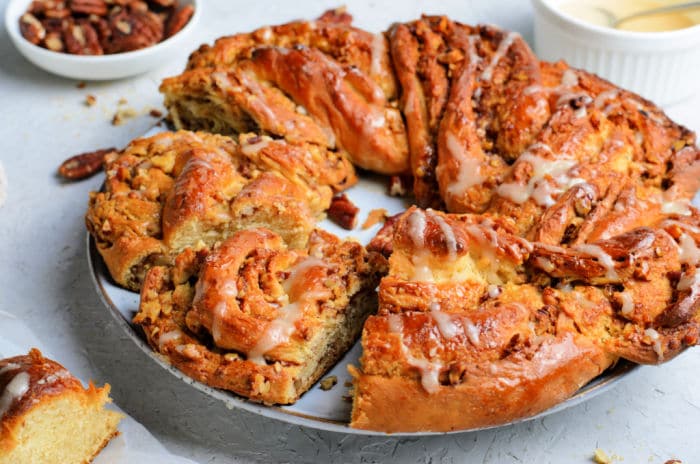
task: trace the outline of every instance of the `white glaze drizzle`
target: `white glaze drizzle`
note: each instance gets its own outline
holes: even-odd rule
[[[260,141],[253,143],[249,143],[246,141],[243,145],[242,143],[241,152],[248,156],[258,153],[270,144],[270,139],[266,138],[262,138]]]
[[[613,281],[619,281],[619,277],[615,269],[615,265],[612,257],[603,250],[600,246],[592,244],[580,244],[572,247],[572,249],[596,258],[599,264],[603,266],[606,270],[606,278],[607,278]]]
[[[694,240],[690,235],[683,233],[679,238],[678,248],[679,252],[679,260],[681,263],[688,264],[692,266],[697,266],[700,262],[700,250]]]
[[[478,80],[485,80],[487,81],[491,79],[494,70],[497,65],[511,46],[515,40],[520,35],[514,32],[509,32],[501,41],[498,47],[492,56],[490,62],[484,69]]]
[[[446,136],[446,148],[450,154],[459,163],[458,173],[457,177],[447,186],[447,192],[454,196],[462,196],[466,190],[475,185],[481,184],[485,179],[481,174],[481,163],[479,160],[469,157],[457,138],[453,133],[448,132]]]
[[[440,385],[439,380],[439,374],[443,367],[442,363],[425,359],[421,359],[414,357],[404,342],[403,337],[403,323],[400,316],[392,313],[387,316],[389,328],[390,332],[398,335],[399,339],[399,347],[407,363],[418,370],[421,376],[421,384],[425,391],[432,394],[438,390]]]
[[[460,331],[459,327],[455,322],[451,314],[443,312],[438,302],[432,302],[429,307],[431,316],[434,320],[440,332],[445,339],[450,339],[457,335]]]
[[[7,372],[13,370],[19,369],[21,367],[19,364],[15,363],[9,363],[2,368],[0,368],[0,375],[2,375]]]
[[[661,212],[665,214],[672,214],[684,216],[688,216],[691,215],[691,211],[689,205],[690,204],[688,200],[677,200],[673,201],[662,201]]]
[[[310,269],[317,267],[327,267],[326,263],[316,257],[307,257],[293,267],[288,278],[282,284],[285,291],[290,297],[289,303],[279,309],[279,316],[270,322],[256,344],[247,354],[248,360],[261,365],[266,364],[263,354],[282,344],[288,342],[295,330],[295,324],[303,315],[303,310],[305,306],[311,303],[316,299],[325,296],[327,292],[317,291],[304,291],[297,301],[291,301],[292,296],[299,292],[299,286],[304,284],[304,278]]]
[[[427,214],[434,220],[435,220],[440,228],[442,233],[445,238],[448,254],[450,261],[454,261],[457,257],[457,240],[454,231],[450,225],[439,215],[430,210],[427,210]]]
[[[635,305],[634,299],[632,293],[628,291],[624,291],[619,294],[622,303],[620,313],[626,316],[630,315],[634,311]]]
[[[372,75],[377,76],[381,73],[382,58],[385,52],[386,45],[385,40],[383,34],[379,33],[374,35],[372,42],[371,49],[371,64],[370,71]]]
[[[427,224],[427,219],[423,210],[415,209],[409,216],[407,220],[408,226],[408,233],[410,238],[417,248],[411,258],[413,265],[412,275],[410,276],[410,280],[417,281],[433,281],[433,275],[429,261],[430,252],[425,247],[425,235]]]
[[[529,198],[533,198],[538,205],[548,207],[553,205],[556,201],[554,197],[564,192],[573,186],[585,182],[584,179],[573,177],[567,173],[579,163],[575,160],[548,160],[535,155],[528,150],[521,155],[517,162],[529,162],[532,167],[532,175],[526,185],[515,182],[501,184],[496,190],[499,195],[519,204],[526,202]],[[532,149],[537,148],[533,145]]]
[[[21,372],[16,375],[13,378],[6,386],[0,398],[0,418],[2,418],[16,400],[21,399],[24,394],[29,390],[29,383],[30,377],[27,372]]]

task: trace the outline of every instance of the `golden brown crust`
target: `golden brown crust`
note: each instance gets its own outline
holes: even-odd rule
[[[200,247],[212,244],[243,228],[264,225],[280,232],[292,247],[304,247],[315,221],[328,207],[334,192],[352,185],[356,179],[352,165],[345,159],[317,145],[307,144],[296,145],[251,134],[241,134],[238,142],[228,137],[210,134],[181,131],[173,133],[169,132],[133,141],[125,150],[108,156],[105,168],[107,175],[104,192],[93,193],[86,217],[86,223],[116,283],[137,291],[148,267],[171,263],[175,256],[187,247]]]
[[[293,48],[259,47],[252,50],[249,57],[228,67],[212,69],[196,68],[179,76],[164,80],[161,88],[174,125],[179,128],[214,130],[226,133],[236,133],[248,130],[263,131],[283,138],[294,143],[309,142],[344,150],[356,165],[386,174],[398,174],[407,170],[408,154],[405,131],[400,113],[390,103],[379,84],[356,67],[344,67],[318,50],[298,45]]]
[[[312,233],[307,248],[300,250],[287,249],[280,237],[265,228],[239,231],[210,252],[204,250],[198,254],[188,250],[178,257],[174,268],[154,267],[148,274],[142,290],[140,309],[133,322],[142,326],[150,344],[173,364],[191,377],[215,387],[228,389],[255,401],[286,404],[296,401],[354,342],[366,317],[373,308],[372,299],[384,262],[380,255],[368,253],[356,242],[340,240],[318,229]]]
[[[493,425],[533,415],[565,399],[621,357],[639,363],[657,363],[670,359],[687,347],[697,343],[700,329],[700,287],[697,270],[700,260],[697,212],[661,222],[653,227],[637,227],[613,238],[564,247],[524,240],[489,218],[473,215],[452,215],[413,207],[394,223],[389,273],[379,285],[379,313],[367,320],[362,337],[363,350],[360,369],[353,370],[356,391],[351,426],[395,432],[431,430],[444,431]]]

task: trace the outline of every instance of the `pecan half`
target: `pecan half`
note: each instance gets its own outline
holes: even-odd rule
[[[164,28],[162,20],[155,13],[138,11],[130,12],[123,10],[109,17],[109,25],[112,32],[112,36],[107,44],[107,49],[108,53],[116,53],[130,51],[150,46],[158,42],[163,38],[164,32]]]
[[[105,0],[71,0],[69,4],[69,8],[73,13],[102,16],[106,15],[108,11],[108,6]]]
[[[194,7],[191,5],[186,5],[181,9],[172,14],[167,23],[166,30],[166,38],[172,36],[177,33],[185,27],[190,20],[194,13]]]
[[[63,33],[63,37],[66,49],[72,54],[85,55],[102,55],[103,53],[96,30],[89,22],[83,20],[79,22],[68,21]]]
[[[46,36],[44,43],[47,49],[58,52],[63,52],[65,48],[63,43],[62,34],[57,32],[49,32]]]
[[[33,14],[25,13],[20,17],[20,31],[23,37],[33,44],[38,45],[46,37],[46,31],[41,23]]]
[[[347,230],[351,230],[355,227],[357,220],[357,215],[360,209],[344,194],[342,194],[333,198],[327,213],[330,220]]]
[[[75,180],[83,179],[91,176],[100,171],[103,165],[104,159],[107,154],[117,150],[114,148],[108,148],[80,154],[69,158],[61,164],[58,170],[58,174],[66,179]]]

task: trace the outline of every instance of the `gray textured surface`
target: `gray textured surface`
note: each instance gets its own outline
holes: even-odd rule
[[[700,441],[696,438],[700,417],[700,349],[691,350],[667,365],[639,369],[613,390],[573,409],[536,421],[486,432],[416,439],[374,438],[319,432],[228,409],[179,381],[150,361],[120,330],[97,298],[90,279],[85,256],[83,216],[89,190],[99,187],[100,177],[65,186],[54,175],[55,169],[66,156],[98,147],[121,146],[148,129],[153,120],[145,115],[116,128],[108,123],[121,97],[137,110],[159,105],[158,84],[162,77],[179,71],[187,54],[183,52],[182,61],[132,80],[89,85],[79,91],[73,82],[48,75],[26,62],[12,47],[3,28],[0,32],[0,160],[5,168],[9,184],[6,204],[0,210],[0,309],[27,320],[61,361],[79,376],[112,383],[114,400],[161,439],[171,450],[204,463],[259,462],[544,463],[588,463],[597,446],[632,463],[661,463],[675,456],[687,463],[700,462]],[[423,11],[444,12],[466,22],[485,21],[521,31],[529,37],[530,11],[528,2],[451,1],[427,3],[406,0],[386,2],[347,2],[359,25],[376,31],[393,21],[413,18]],[[335,3],[318,1],[287,2],[204,0],[206,9],[199,34],[192,47],[222,34],[299,17],[312,17]],[[696,130],[700,129],[699,98],[668,110],[672,116]],[[87,92],[96,95],[99,103],[91,109],[81,104]]]

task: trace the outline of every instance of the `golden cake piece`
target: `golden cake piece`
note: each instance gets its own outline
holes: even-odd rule
[[[46,463],[83,464],[91,462],[94,458],[118,432],[116,427],[123,415],[105,408],[111,401],[109,397],[110,385],[97,389],[91,382],[87,389],[59,363],[43,357],[39,350],[33,349],[26,355],[0,360],[0,464],[31,464]]]
[[[353,369],[355,392],[351,426],[388,432],[447,431],[494,425],[534,415],[567,398],[621,357],[638,363],[657,363],[674,357],[687,346],[697,344],[700,325],[698,270],[700,259],[697,210],[693,220],[664,222],[669,231],[642,227],[609,239],[565,248],[531,241],[499,231],[489,219],[448,214],[414,208],[409,209],[395,224],[389,273],[379,285],[379,313],[367,319],[362,338],[363,351],[360,369]],[[673,271],[683,269],[680,276]]]
[[[153,265],[171,263],[174,257],[188,247],[201,248],[221,240],[241,229],[263,225],[278,232],[291,247],[304,247],[317,219],[322,217],[334,193],[352,185],[356,179],[352,166],[346,159],[320,146],[309,144],[293,144],[252,134],[241,134],[237,140],[218,135],[182,131],[163,133],[133,141],[125,150],[107,155],[105,168],[107,175],[104,191],[92,193],[86,219],[86,223],[112,276],[118,284],[137,291],[146,271]]]
[[[268,404],[288,404],[297,400],[323,373],[340,359],[356,340],[368,314],[376,309],[376,287],[387,262],[378,253],[368,253],[357,241],[343,241],[321,230],[313,230],[306,249],[292,250],[286,246],[280,236],[266,229],[252,229],[238,232],[210,251],[203,250],[197,253],[189,249],[178,257],[174,267],[154,267],[148,273],[141,292],[141,303],[134,322],[142,327],[151,346],[187,375],[210,386],[226,389],[256,401]]]

